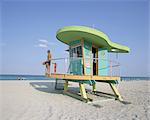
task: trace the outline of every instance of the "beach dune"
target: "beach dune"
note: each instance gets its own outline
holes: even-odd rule
[[[123,97],[125,101],[131,102],[131,104],[124,104],[116,100],[112,99],[107,99],[102,96],[98,96],[102,99],[96,97],[97,101],[92,103],[85,103],[68,96],[62,94],[62,91],[54,89],[55,85],[55,81],[16,81],[6,81],[0,80],[0,120],[150,120],[150,81],[122,81],[118,87],[120,92]],[[111,89],[107,84],[101,83],[97,83],[97,90],[105,92],[112,93]],[[78,91],[78,83],[70,83],[70,89]],[[87,90],[90,90],[90,86],[86,85]]]

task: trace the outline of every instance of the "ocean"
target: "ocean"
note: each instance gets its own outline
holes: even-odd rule
[[[50,78],[49,78],[43,75],[0,75],[0,80],[55,80]],[[134,77],[130,76],[130,77],[123,76],[122,75],[121,80],[128,80],[126,81],[135,80],[150,80],[150,77]]]
[[[47,76],[41,75],[0,75],[0,80],[54,80],[50,78],[45,77]]]

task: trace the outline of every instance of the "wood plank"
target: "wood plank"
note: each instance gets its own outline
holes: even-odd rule
[[[52,78],[69,79],[67,80],[96,80],[103,81],[108,80],[106,81],[112,80],[110,81],[115,80],[120,80],[120,77],[116,76],[99,76],[85,75],[79,75],[65,74],[46,74],[47,77]]]
[[[89,75],[90,76],[84,75],[80,76],[82,75],[73,75],[69,74],[71,75],[65,75],[65,78],[68,79],[81,80],[91,80],[91,76]]]
[[[114,76],[92,76],[92,80],[120,80],[120,77]]]

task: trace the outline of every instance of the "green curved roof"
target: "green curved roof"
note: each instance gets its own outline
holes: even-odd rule
[[[86,40],[99,47],[106,48],[110,52],[128,52],[131,50],[126,46],[122,45],[111,41],[108,37],[107,35],[100,31],[89,27],[81,26],[67,26],[65,27],[64,27],[58,30],[56,34],[57,39],[63,42],[63,43],[68,44],[72,41],[77,40],[82,38]]]

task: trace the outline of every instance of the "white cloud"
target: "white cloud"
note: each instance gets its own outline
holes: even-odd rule
[[[44,39],[40,39],[38,40],[37,41],[37,45],[36,43],[35,47],[47,48],[49,46],[56,45],[56,43],[51,41],[50,43],[48,40]]]
[[[49,47],[45,44],[44,44],[39,43],[39,44],[33,46],[35,47],[45,48]]]
[[[40,39],[39,42],[46,43],[48,43],[48,40],[42,39]]]
[[[38,47],[45,48],[49,47],[45,44],[40,44],[42,43],[38,44]]]

